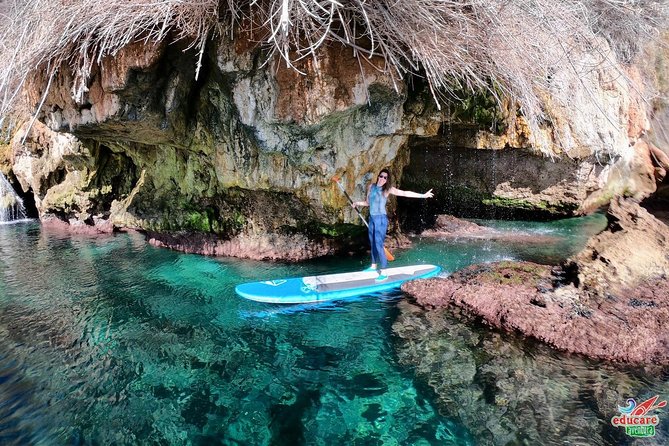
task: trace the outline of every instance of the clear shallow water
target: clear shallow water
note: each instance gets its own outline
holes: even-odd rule
[[[324,306],[279,306],[256,303],[237,298],[233,287],[240,282],[352,270],[367,266],[366,258],[337,258],[290,265],[194,256],[151,247],[137,233],[98,238],[77,237],[45,231],[36,223],[0,226],[0,444],[349,444],[372,445],[486,444],[486,438],[471,432],[461,414],[446,411],[431,386],[411,365],[398,359],[392,327],[398,316],[402,293],[377,295]],[[534,225],[524,230],[555,233],[555,242],[539,244],[493,242],[488,240],[416,240],[412,249],[396,251],[396,265],[426,262],[441,264],[447,272],[472,263],[506,259],[560,259],[578,250],[587,236],[603,226],[603,216],[582,219]],[[442,345],[458,345],[446,329]],[[499,230],[516,231],[519,227],[511,225]],[[521,351],[517,355],[536,355]]]

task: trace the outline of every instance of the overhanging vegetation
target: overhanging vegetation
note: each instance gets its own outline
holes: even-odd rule
[[[183,41],[199,54],[197,72],[207,45],[213,38],[237,38],[241,35],[256,36],[257,44],[266,47],[268,60],[280,60],[293,67],[302,58],[317,57],[320,46],[337,43],[350,47],[363,65],[372,57],[380,57],[386,62],[380,67],[398,81],[410,73],[426,76],[435,100],[451,91],[488,91],[497,98],[502,95],[516,103],[534,129],[545,117],[541,93],[550,90],[555,71],[566,66],[576,86],[578,77],[602,64],[616,65],[633,59],[640,43],[651,39],[666,26],[669,4],[666,0],[272,0],[235,1],[231,0],[10,0],[3,3],[0,76],[0,118],[12,112],[20,102],[21,92],[28,82],[36,82],[44,96],[57,73],[67,64],[73,73],[72,95],[79,103],[84,98],[92,69],[104,56],[112,56],[129,43],[139,40],[149,43]],[[552,91],[552,101],[569,103],[568,92]],[[580,56],[589,54],[588,63],[581,63]]]

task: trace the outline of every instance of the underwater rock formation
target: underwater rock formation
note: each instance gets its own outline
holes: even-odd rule
[[[543,341],[560,350],[602,359],[642,364],[653,363],[669,365],[669,335],[665,329],[669,321],[669,257],[666,253],[669,239],[669,228],[631,200],[613,201],[607,216],[609,223],[606,230],[592,238],[585,249],[560,267],[521,262],[504,262],[472,266],[456,272],[450,277],[405,283],[401,289],[415,298],[418,304],[428,309],[455,307],[479,318],[493,327]]]
[[[398,304],[400,314],[392,327],[397,340],[394,346],[400,361],[415,370],[417,380],[434,390],[441,413],[464,423],[479,445],[542,444],[584,444],[593,445],[632,444],[632,439],[610,425],[610,418],[619,404],[642,389],[648,389],[649,380],[629,374],[629,369],[590,360],[579,356],[559,353],[540,343],[528,342],[511,333],[485,329],[465,314],[466,310],[457,307],[441,308],[425,311],[423,307],[404,300]],[[666,444],[669,435],[665,429],[658,429],[657,437],[644,439],[644,443],[655,446]],[[656,377],[661,384],[664,375],[660,367],[648,367],[641,373]],[[666,390],[666,383],[657,386]]]

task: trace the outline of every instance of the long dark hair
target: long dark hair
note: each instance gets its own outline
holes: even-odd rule
[[[387,168],[383,168],[379,173],[378,175],[384,173],[388,176],[387,177],[385,184],[382,186],[382,190],[384,193],[388,191],[392,186],[391,181],[391,176],[390,172]],[[375,185],[378,180],[378,176],[377,175],[377,180],[375,183]]]

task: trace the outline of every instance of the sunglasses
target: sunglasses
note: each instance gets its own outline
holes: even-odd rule
[[[388,178],[387,175],[381,175],[381,173],[378,177],[382,179],[386,179]]]

